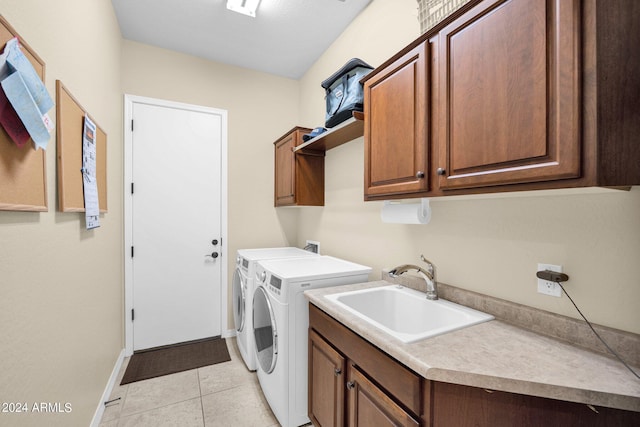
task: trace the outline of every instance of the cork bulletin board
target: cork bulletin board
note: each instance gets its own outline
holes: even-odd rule
[[[60,80],[56,80],[57,154],[58,209],[63,212],[85,212],[84,201],[82,166],[82,141],[85,111],[82,107]],[[107,136],[103,129],[96,123],[93,117],[88,115],[96,125],[96,176],[98,188],[99,208],[101,213],[107,212],[107,172],[106,158],[107,152]]]
[[[19,148],[0,125],[0,210],[44,212],[48,210],[47,199],[46,166],[46,152],[41,149],[35,150],[31,141]],[[44,83],[45,77],[45,64],[4,18],[0,14],[0,50],[4,49],[6,42],[13,38],[18,37],[23,54],[27,57],[41,79]]]

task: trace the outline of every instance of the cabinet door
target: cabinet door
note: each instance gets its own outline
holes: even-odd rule
[[[295,139],[296,133],[292,132],[275,143],[275,206],[288,205],[295,203],[295,155],[293,151],[295,145]]]
[[[580,71],[579,67],[580,27],[580,6],[578,0],[485,0],[443,29],[439,39],[439,92],[438,184],[441,189],[469,188],[580,177],[581,172],[580,121]]]
[[[497,391],[491,391],[473,387],[437,382],[433,382],[433,426],[483,427],[537,427],[541,426],[552,427],[586,426],[593,427],[626,426],[640,426],[640,413],[601,407],[590,407],[583,404]]]
[[[397,404],[379,388],[365,377],[355,366],[349,364],[348,369],[348,381],[347,385],[348,393],[348,426],[353,427],[359,426],[364,427],[374,426],[378,427],[393,426],[395,427],[400,426],[405,427],[418,426],[419,422]]]
[[[316,427],[342,427],[344,423],[345,413],[344,414],[345,359],[322,338],[312,330],[309,330],[309,368],[308,416]]]
[[[428,121],[428,89],[427,85],[428,77],[426,56],[427,52],[426,41],[410,51],[365,82],[364,87],[364,101],[365,123],[364,133],[365,145],[365,197],[418,192],[429,189],[428,152],[428,139],[427,135]]]

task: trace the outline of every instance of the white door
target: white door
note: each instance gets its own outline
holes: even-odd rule
[[[133,123],[131,134],[131,238],[132,251],[131,266],[133,351],[221,335],[221,274],[223,262],[221,256],[221,143],[226,133],[226,112],[191,107],[181,104],[179,108],[133,101],[131,108]]]

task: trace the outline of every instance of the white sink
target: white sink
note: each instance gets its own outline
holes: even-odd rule
[[[405,343],[410,343],[470,326],[494,319],[492,315],[441,299],[435,300],[426,300],[426,293],[395,285],[390,285],[328,295],[324,296],[341,307]]]

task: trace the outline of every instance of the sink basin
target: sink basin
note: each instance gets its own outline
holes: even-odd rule
[[[470,326],[494,319],[493,316],[443,299],[433,300],[427,300],[425,293],[401,286],[391,285],[327,295],[325,297],[348,311],[405,343],[410,343]]]

